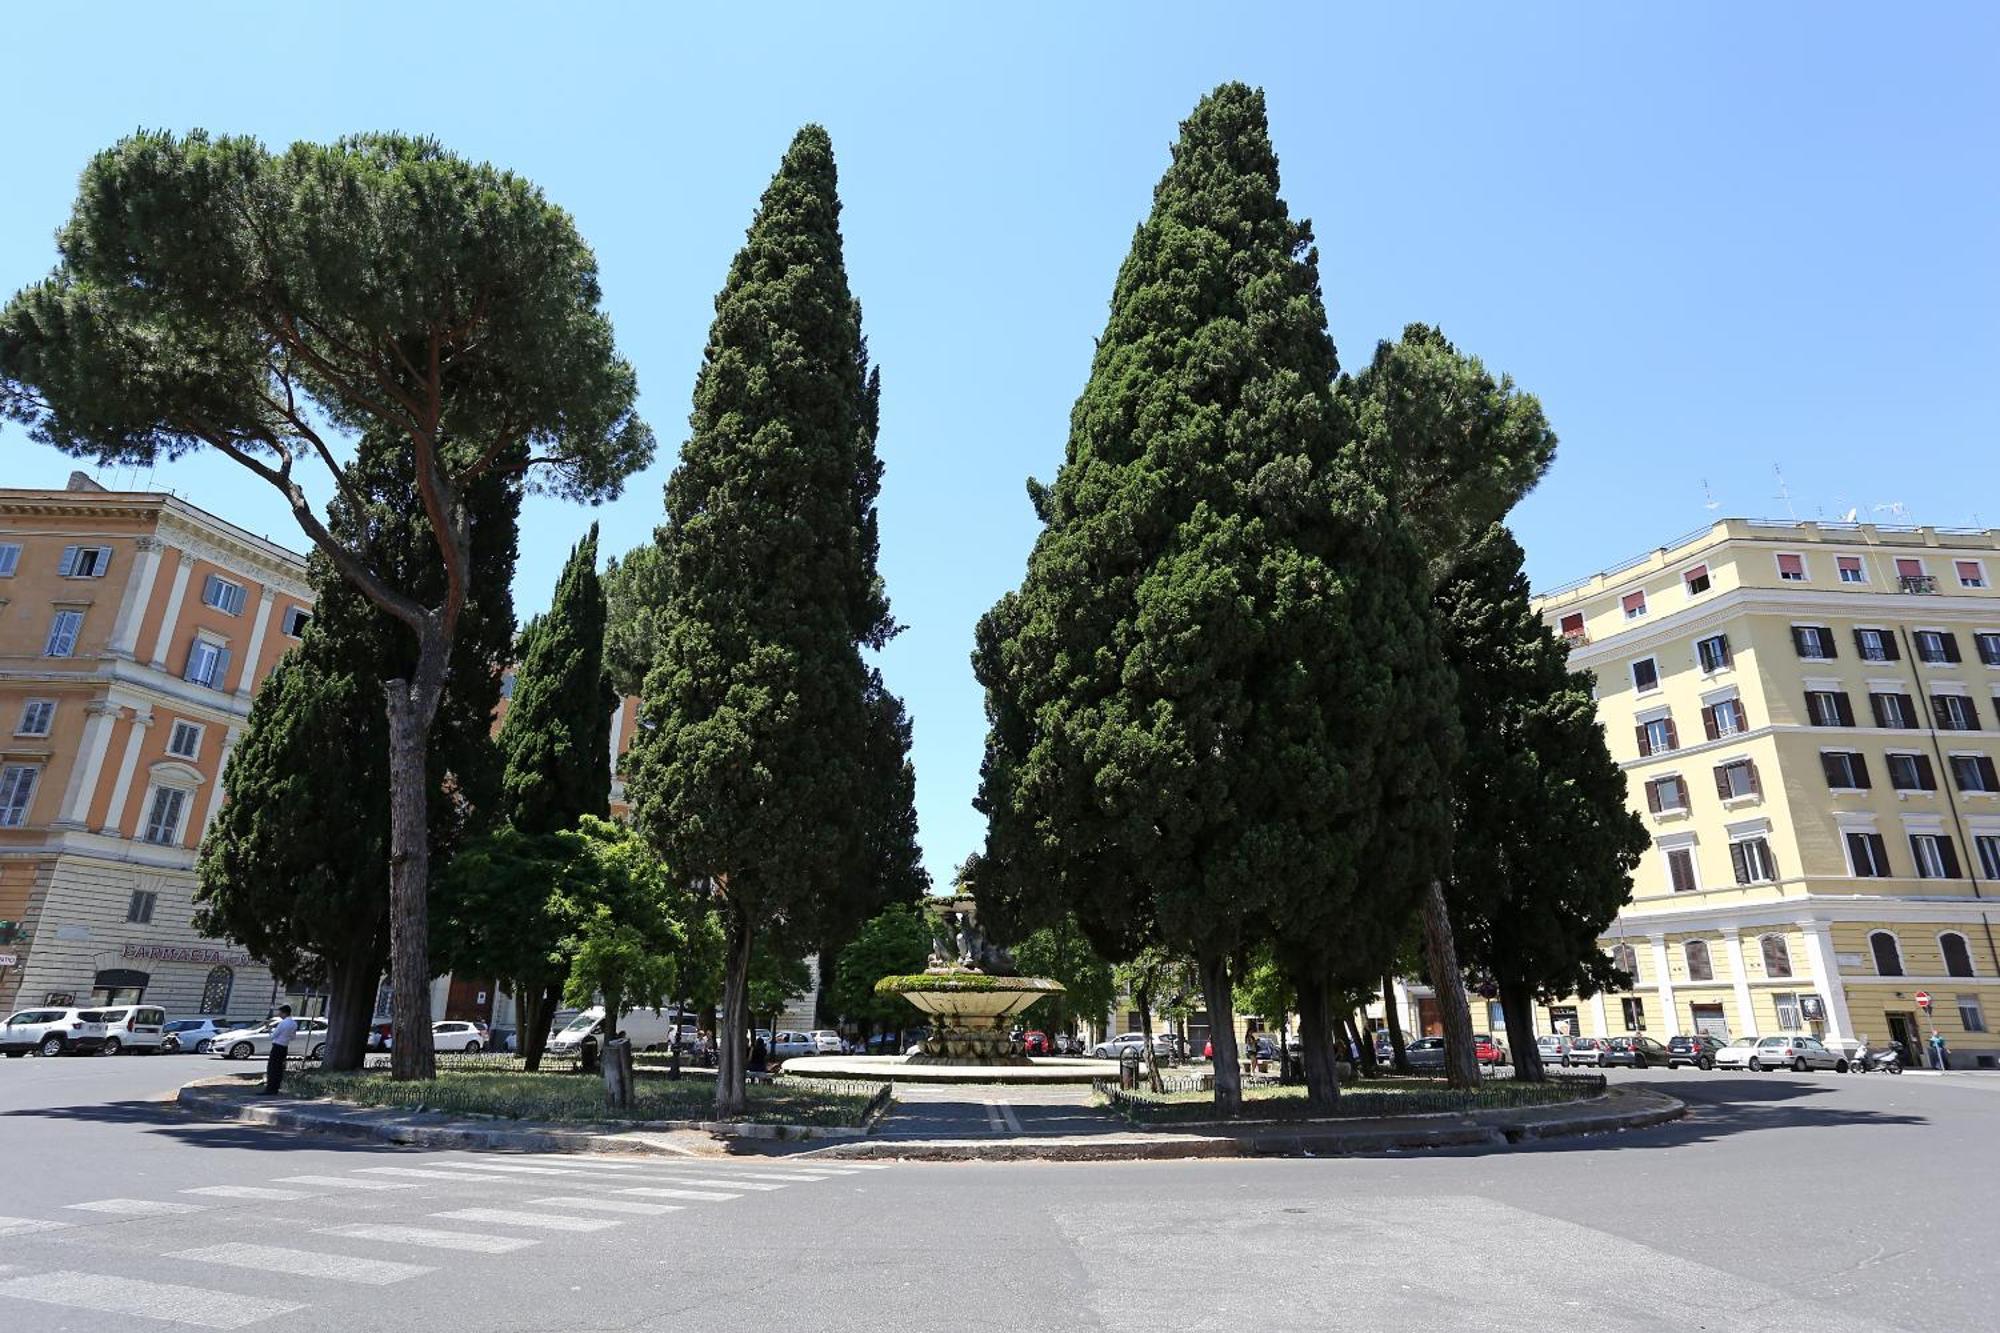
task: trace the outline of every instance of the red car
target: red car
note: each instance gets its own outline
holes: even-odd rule
[[[1505,1065],[1510,1063],[1508,1054],[1505,1048],[1492,1038],[1490,1034],[1476,1034],[1475,1039],[1475,1051],[1477,1063],[1495,1065]]]
[[[1022,1041],[1025,1054],[1033,1056],[1050,1054],[1049,1042],[1046,1033],[1038,1030],[1030,1030],[1023,1034]]]

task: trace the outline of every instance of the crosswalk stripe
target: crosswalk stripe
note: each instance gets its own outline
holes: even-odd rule
[[[419,1168],[391,1167],[369,1167],[357,1169],[359,1173],[421,1179],[449,1181],[464,1183],[511,1184],[534,1187],[545,1186],[548,1182],[499,1177],[471,1176],[458,1172]]]
[[[125,1198],[113,1198],[67,1205],[70,1209],[128,1216],[144,1216],[182,1214],[202,1211],[203,1205],[181,1202]]]
[[[613,1191],[617,1193],[658,1198],[675,1198],[706,1201],[721,1201],[739,1198],[739,1194],[705,1190],[657,1187],[635,1187]]]
[[[207,1328],[235,1329],[308,1308],[300,1303],[226,1293],[204,1288],[70,1271],[54,1271],[0,1281],[0,1296],[86,1310],[144,1317]]]
[[[496,1163],[450,1161],[444,1165],[462,1170],[511,1174],[560,1175],[587,1174],[570,1168],[517,1165]]]
[[[595,1160],[576,1154],[523,1154],[523,1160],[530,1162],[555,1163],[591,1169],[616,1172],[644,1169],[647,1164],[641,1163],[608,1162]]]
[[[204,1196],[249,1200],[290,1201],[314,1197],[310,1191],[238,1185],[219,1185],[184,1189],[180,1193]]]
[[[256,1244],[232,1242],[165,1254],[162,1258],[187,1262],[206,1263],[249,1269],[289,1278],[300,1276],[369,1285],[388,1285],[436,1271],[428,1266]]]
[[[787,1187],[785,1183],[773,1183],[760,1179],[722,1179],[693,1176],[673,1176],[655,1179],[678,1186],[694,1186],[758,1192],[778,1191]],[[635,1177],[621,1179],[641,1179]]]
[[[655,1216],[681,1210],[683,1205],[650,1203],[629,1200],[599,1199],[576,1196],[548,1196],[526,1200],[528,1204],[589,1209],[635,1215]]]
[[[297,1176],[277,1178],[278,1184],[305,1184],[357,1189],[378,1190],[414,1189],[419,1187],[413,1184],[390,1181],[356,1180],[345,1177],[318,1175],[301,1175]]]
[[[794,1181],[814,1181],[827,1178],[819,1174],[755,1172],[722,1168],[718,1173],[729,1177],[731,1181],[761,1181],[790,1183]],[[676,1178],[685,1178],[688,1172],[717,1171],[714,1167],[698,1167],[691,1166],[682,1168],[668,1168]]]
[[[64,1228],[71,1226],[70,1222],[48,1220],[0,1216],[0,1237],[8,1237]]]
[[[431,1214],[435,1218],[518,1226],[550,1230],[584,1232],[604,1230],[621,1224],[618,1219],[580,1218],[557,1214],[523,1212],[488,1208],[471,1208]]]
[[[446,1250],[486,1253],[507,1253],[539,1244],[537,1239],[443,1230],[403,1225],[369,1224],[351,1224],[317,1229],[319,1234]]]

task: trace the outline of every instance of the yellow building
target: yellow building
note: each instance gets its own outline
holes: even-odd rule
[[[2000,531],[1730,520],[1537,599],[1538,610],[1573,643],[1572,665],[1596,672],[1600,714],[1654,842],[1637,869],[1633,897],[1603,942],[1638,978],[1632,992],[1551,1006],[1537,1018],[1587,1036],[1643,1029],[1659,1039],[1699,1029],[1735,1037],[1804,1030],[1836,1041],[1902,1039],[1914,1052],[1938,1030],[1959,1066],[1999,1064],[2000,962],[1992,920],[2000,883],[2000,633]]]
[[[275,994],[269,973],[231,945],[202,938],[192,927],[195,848],[223,799],[221,773],[248,714],[254,689],[298,635],[311,608],[301,557],[167,494],[109,492],[77,473],[65,491],[0,490],[0,923],[0,1013],[24,1005],[147,1000],[180,1014],[263,1015]]]

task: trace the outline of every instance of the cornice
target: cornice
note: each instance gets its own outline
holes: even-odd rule
[[[1619,661],[1647,655],[1668,643],[1709,630],[1723,628],[1726,621],[1746,615],[1798,616],[1807,613],[1884,628],[1943,626],[2000,629],[2000,600],[1939,595],[1736,587],[1710,596],[1703,604],[1645,618],[1647,623],[1570,648],[1571,667],[1594,670],[1603,660]]]

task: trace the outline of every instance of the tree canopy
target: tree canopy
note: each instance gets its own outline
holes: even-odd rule
[[[532,622],[522,636],[511,701],[496,742],[504,762],[500,811],[510,826],[530,834],[572,827],[586,814],[605,819],[609,814],[611,717],[615,702],[604,669],[606,607],[596,568],[598,528],[593,524],[587,536],[573,548],[556,586],[549,611]]]

